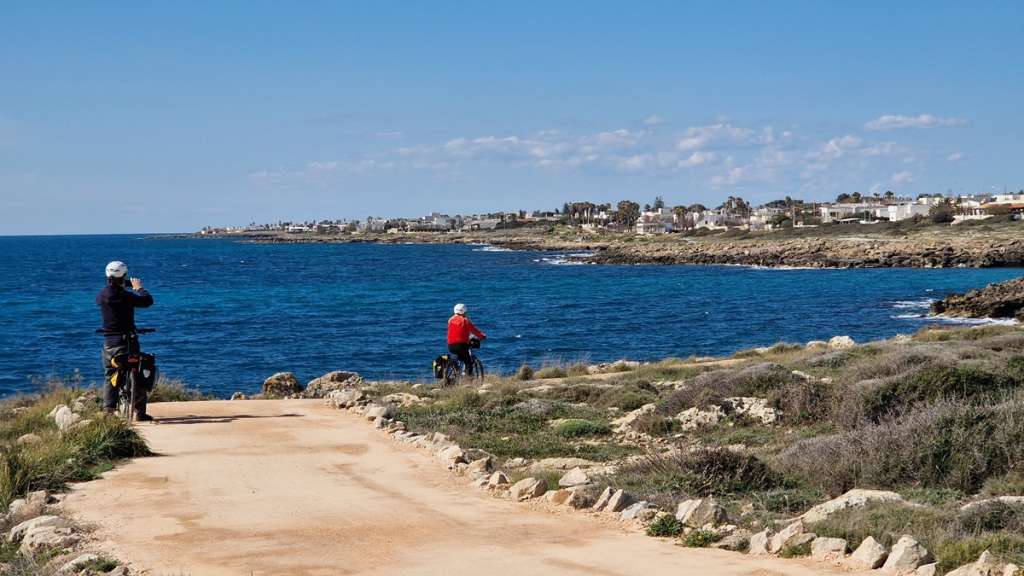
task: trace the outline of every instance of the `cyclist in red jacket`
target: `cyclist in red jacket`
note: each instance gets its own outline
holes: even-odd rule
[[[463,365],[467,375],[472,375],[473,366],[470,343],[471,335],[483,340],[487,336],[475,326],[466,315],[468,310],[465,304],[459,303],[454,306],[454,315],[448,320],[448,334],[447,338],[449,352],[457,356]]]

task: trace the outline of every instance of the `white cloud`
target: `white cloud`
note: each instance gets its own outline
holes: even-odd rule
[[[946,157],[947,161],[954,162],[960,161],[965,157],[963,153],[959,152],[953,152]]]
[[[892,175],[891,180],[892,184],[908,184],[913,182],[914,178],[913,174],[909,171],[902,171],[896,173]]]
[[[676,145],[677,149],[684,152],[704,148],[713,144],[726,145],[733,145],[768,144],[774,141],[774,132],[770,126],[757,131],[749,128],[739,127],[729,123],[718,123],[711,125],[690,127]]]
[[[937,117],[930,114],[923,114],[916,116],[892,115],[884,115],[870,121],[865,124],[865,128],[869,130],[888,130],[908,128],[927,128],[960,125],[965,124],[966,120],[962,118],[949,117],[947,118]]]
[[[661,117],[657,115],[651,115],[644,119],[642,123],[647,126],[658,126],[664,124],[665,120]]]

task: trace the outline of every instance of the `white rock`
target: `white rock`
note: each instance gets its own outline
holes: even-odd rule
[[[60,568],[59,573],[66,574],[74,573],[84,568],[89,563],[97,561],[100,558],[95,554],[87,553],[81,555],[66,563]]]
[[[828,348],[836,350],[850,348],[856,346],[856,342],[849,336],[834,336],[828,342]]]
[[[748,554],[755,555],[766,555],[770,554],[769,546],[773,536],[772,532],[767,529],[750,536]]]
[[[642,501],[629,505],[620,512],[620,520],[626,520],[641,519],[646,515],[646,511],[655,509],[646,501]]]
[[[12,541],[16,541],[24,537],[25,534],[33,529],[45,527],[60,528],[68,528],[69,524],[61,517],[53,515],[43,515],[23,521],[11,529],[8,534],[8,539]]]
[[[960,567],[948,573],[947,576],[1004,576],[1009,566],[1003,567],[999,561],[986,549],[974,563]]]
[[[62,433],[70,431],[74,425],[81,420],[81,416],[73,412],[71,409],[64,405],[62,405],[53,416],[58,428]]]
[[[501,471],[494,471],[489,478],[487,485],[488,489],[493,490],[501,488],[508,485],[510,481],[506,474]]]
[[[33,433],[27,433],[17,438],[16,445],[23,446],[36,444],[42,441],[41,437]]]
[[[342,390],[334,390],[327,393],[326,400],[326,405],[337,408],[352,408],[365,398],[365,394],[360,389],[344,389]]]
[[[6,525],[16,525],[28,519],[37,517],[43,514],[49,497],[46,491],[39,490],[29,493],[25,498],[21,498],[13,501],[9,504],[8,511],[3,517],[3,520]]]
[[[602,510],[607,504],[613,493],[613,491],[610,487],[606,487],[599,496],[597,500],[592,507],[592,509],[597,510]]]
[[[611,424],[616,432],[624,433],[636,429],[638,422],[643,416],[654,413],[656,409],[656,404],[650,403],[630,412],[619,418],[611,421]]]
[[[1003,504],[1011,506],[1024,506],[1024,496],[997,496],[968,503],[959,508],[964,511],[979,507],[995,504]]]
[[[767,425],[775,423],[779,420],[782,414],[781,411],[768,405],[768,400],[765,398],[751,397],[731,397],[725,399],[724,402],[736,414],[743,415]]]
[[[697,528],[701,527],[707,524],[716,525],[720,524],[728,520],[728,516],[725,509],[713,498],[708,498],[692,499],[682,502],[678,505],[675,517],[686,526]]]
[[[452,445],[441,450],[438,455],[441,459],[450,464],[454,464],[462,462],[465,462],[465,452],[457,445]]]
[[[813,350],[819,349],[823,349],[828,347],[828,342],[819,340],[813,340],[806,343],[805,348]]]
[[[853,553],[847,560],[847,563],[854,568],[863,569],[874,569],[880,567],[885,561],[888,555],[887,549],[872,537],[868,536]]]
[[[491,472],[493,464],[491,457],[485,455],[485,457],[474,460],[468,464],[467,472],[472,475],[477,476],[487,475]]]
[[[369,405],[364,415],[369,421],[379,417],[389,418],[393,418],[396,412],[395,405],[389,403],[384,405],[374,404]]]
[[[34,555],[47,550],[69,548],[78,543],[79,538],[71,532],[70,528],[59,528],[51,526],[44,526],[31,529],[23,537],[19,550],[22,554]]]
[[[562,487],[571,487],[589,484],[590,480],[586,473],[579,467],[575,467],[560,478],[558,484]]]
[[[689,408],[679,413],[675,416],[675,420],[679,422],[679,429],[686,431],[695,430],[701,428],[716,425],[726,414],[719,405],[703,410],[696,407]]]
[[[522,501],[543,496],[547,490],[547,485],[545,480],[536,478],[529,477],[514,483],[510,489],[510,495],[513,500]]]
[[[937,563],[932,563],[919,566],[914,572],[914,576],[935,576],[937,569]]]
[[[851,508],[859,508],[874,502],[900,502],[904,499],[895,492],[875,490],[853,489],[836,498],[815,506],[802,515],[800,519],[809,524],[824,520],[836,513]]]
[[[614,492],[609,499],[604,509],[605,512],[620,512],[633,502],[633,498],[623,490],[619,489]]]
[[[916,541],[912,536],[903,535],[892,548],[883,566],[883,569],[891,572],[902,573],[914,570],[923,564],[929,563],[933,560],[932,556],[926,548]]]
[[[1008,563],[1004,568],[1002,576],[1019,576],[1021,572],[1021,568],[1017,565],[1013,563]]]
[[[811,546],[811,557],[820,560],[831,560],[842,559],[845,555],[847,547],[847,543],[846,539],[821,537],[814,540]]]
[[[800,545],[795,541],[805,533],[803,521],[798,520],[788,525],[773,536],[769,545],[769,551],[772,553],[778,553],[783,549],[787,547]]]

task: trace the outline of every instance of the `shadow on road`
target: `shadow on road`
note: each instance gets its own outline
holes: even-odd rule
[[[200,416],[196,415],[169,417],[159,417],[154,420],[154,424],[159,425],[179,425],[198,424],[221,423],[230,423],[237,420],[248,419],[262,419],[283,418],[304,417],[300,414],[288,413],[289,414],[267,415],[252,415],[246,414],[215,416]]]

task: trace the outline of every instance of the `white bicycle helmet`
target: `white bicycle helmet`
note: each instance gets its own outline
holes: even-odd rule
[[[465,315],[468,310],[466,305],[462,303],[459,303],[454,306],[454,313],[458,315]]]
[[[120,261],[111,261],[106,267],[105,272],[107,278],[125,278],[128,272],[128,268],[126,264]]]

